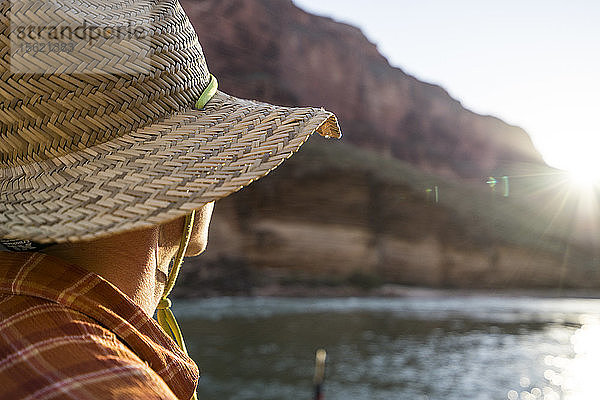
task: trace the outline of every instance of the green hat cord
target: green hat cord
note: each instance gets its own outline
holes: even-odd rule
[[[185,253],[191,237],[191,233],[194,222],[195,211],[192,211],[186,218],[184,230],[177,253],[173,261],[173,267],[170,269],[168,279],[161,299],[157,307],[157,321],[162,328],[178,345],[186,355],[188,354],[181,330],[170,308],[172,304],[168,297],[173,288],[184,258]],[[195,109],[202,109],[217,91],[218,84],[216,78],[211,75],[211,79],[208,85],[199,98],[195,105]],[[195,392],[190,400],[197,400],[197,396]]]

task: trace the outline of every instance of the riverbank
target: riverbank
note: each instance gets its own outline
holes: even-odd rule
[[[384,284],[376,287],[366,288],[353,285],[329,285],[323,282],[311,285],[270,283],[262,286],[248,287],[241,290],[223,290],[205,287],[192,288],[188,285],[175,290],[175,297],[184,298],[203,298],[227,296],[240,297],[272,297],[295,298],[330,298],[353,297],[425,298],[440,297],[478,297],[483,296],[506,297],[563,298],[600,299],[600,291],[584,289],[565,289],[557,288],[535,289],[465,289],[420,287],[391,284]]]
[[[256,296],[279,297],[436,297],[459,296],[463,297],[470,296],[477,297],[481,296],[514,297],[559,298],[600,298],[600,291],[596,290],[574,289],[521,289],[501,290],[495,289],[491,290],[471,289],[444,289],[387,284],[373,289],[365,289],[354,286],[328,287],[324,286],[320,287],[288,286],[274,285],[256,288],[252,291],[252,295]]]

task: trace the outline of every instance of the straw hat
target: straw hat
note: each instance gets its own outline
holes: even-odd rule
[[[296,151],[315,130],[325,137],[340,137],[340,130],[334,115],[320,108],[289,108],[236,98],[216,90],[216,80],[209,73],[197,35],[177,0],[55,0],[51,1],[3,0],[0,4],[0,182],[0,238],[29,240],[41,243],[79,241],[156,225],[183,216],[209,202],[226,196],[268,173]]]

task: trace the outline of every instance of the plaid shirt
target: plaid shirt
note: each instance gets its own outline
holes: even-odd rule
[[[75,399],[79,400],[98,399],[190,399],[198,380],[198,368],[162,330],[160,326],[119,290],[100,276],[41,253],[18,253],[0,252],[0,397],[4,399]]]

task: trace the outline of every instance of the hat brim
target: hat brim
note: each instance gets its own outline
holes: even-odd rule
[[[202,110],[190,109],[178,112],[163,120],[101,144],[47,160],[0,170],[0,238],[25,239],[41,243],[82,241],[157,225],[185,215],[207,203],[229,195],[268,173],[289,157],[316,131],[327,137],[341,137],[336,117],[330,112],[317,108],[288,108],[237,98],[218,91]]]

